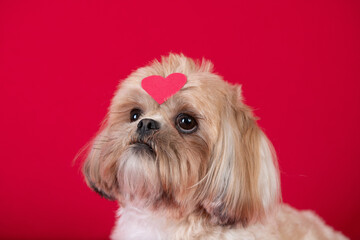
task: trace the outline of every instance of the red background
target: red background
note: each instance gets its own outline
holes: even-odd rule
[[[259,123],[273,142],[279,157],[284,201],[300,209],[313,209],[330,224],[353,239],[360,239],[359,227],[360,201],[360,139],[360,1],[331,1],[327,0],[297,1],[280,0],[270,1],[219,1],[215,3],[207,1],[128,1],[0,1],[0,102],[1,106],[0,135],[0,238],[39,239],[107,239],[114,222],[116,203],[103,199],[87,188],[79,170],[79,162],[72,167],[72,161],[78,151],[94,136],[104,116],[118,81],[126,77],[131,71],[168,52],[181,52],[193,58],[206,57],[214,62],[216,70],[229,81],[243,84],[246,101],[261,119]]]

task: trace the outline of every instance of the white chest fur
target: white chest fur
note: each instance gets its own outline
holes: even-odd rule
[[[141,240],[145,239],[152,240],[165,240],[169,239],[169,235],[172,227],[174,224],[171,220],[155,215],[154,213],[133,207],[127,207],[125,208],[120,208],[118,211],[118,219],[115,227],[111,236],[111,240]]]
[[[174,220],[162,217],[152,212],[132,207],[120,208],[118,212],[118,220],[111,236],[111,240],[168,240],[172,239],[177,240],[191,239],[202,240],[216,240],[220,239],[227,240],[286,240],[290,239],[295,240],[316,240],[320,239],[333,240],[349,240],[340,233],[335,231],[330,227],[325,225],[321,219],[313,213],[309,211],[298,211],[286,205],[281,205],[274,216],[263,222],[254,224],[245,228],[241,227],[230,228],[218,226],[211,226],[201,218],[195,218],[189,217],[187,220],[178,222]]]

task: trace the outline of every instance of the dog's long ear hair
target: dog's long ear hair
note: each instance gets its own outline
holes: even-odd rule
[[[212,221],[218,224],[227,225],[241,223],[244,225],[262,219],[267,213],[281,198],[276,155],[270,142],[258,126],[250,108],[245,105],[242,101],[241,90],[241,86],[232,86],[232,96],[229,96],[229,102],[223,110],[218,139],[215,143],[212,158],[211,156],[207,174],[204,180],[204,186],[200,194],[202,197],[202,205],[207,211],[211,217]]]
[[[108,134],[107,120],[104,120],[103,126],[97,135],[89,145],[88,148],[88,153],[82,169],[87,185],[92,189],[103,197],[111,200],[115,200],[118,192],[117,175],[116,173],[118,168],[116,159],[114,159],[114,151],[117,151],[111,138],[109,132]]]

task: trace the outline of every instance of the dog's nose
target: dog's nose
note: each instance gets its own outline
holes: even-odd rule
[[[137,132],[140,134],[147,134],[153,132],[154,132],[160,129],[160,124],[156,121],[152,119],[143,119],[138,123],[137,128]]]

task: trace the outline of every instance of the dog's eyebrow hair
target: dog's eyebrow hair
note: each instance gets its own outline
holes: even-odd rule
[[[179,113],[186,113],[196,118],[197,119],[205,119],[196,109],[195,107],[187,103],[182,103],[184,104],[179,104],[179,107],[175,110],[177,110],[175,118],[176,118]]]
[[[180,89],[180,91],[192,89],[195,89],[196,91],[197,87],[195,86],[192,85],[188,86],[184,86],[184,87]]]
[[[141,109],[142,107],[147,101],[144,101],[143,93],[136,89],[134,91],[134,89],[129,92],[125,92],[127,93],[123,94],[122,99],[125,99],[125,101],[123,101],[123,103],[115,105],[115,108],[109,111],[110,114],[116,114],[125,113],[129,110],[133,108],[137,108]]]

